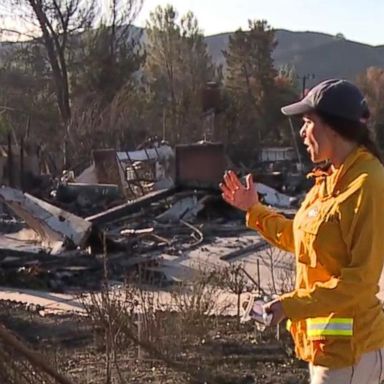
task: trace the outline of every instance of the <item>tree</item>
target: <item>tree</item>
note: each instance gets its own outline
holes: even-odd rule
[[[298,75],[295,66],[291,64],[284,64],[286,65],[281,65],[278,69],[278,75],[277,75],[280,79],[284,79],[284,81],[288,81],[291,85],[292,86],[297,88],[298,94],[299,92]]]
[[[189,12],[178,20],[177,11],[169,5],[163,8],[158,6],[151,14],[147,24],[148,42],[148,53],[145,73],[157,118],[156,121],[163,121],[163,125],[166,126],[167,138],[174,143],[194,140],[202,137],[200,128],[201,116],[202,91],[207,82],[216,78],[215,69],[208,54],[203,35],[198,26],[198,22],[193,13]]]
[[[276,135],[275,137],[276,141],[272,140],[269,144],[275,144],[287,146],[288,145],[292,145],[297,149],[297,143],[300,142],[299,137],[299,131],[292,132],[292,128],[290,125],[289,120],[281,112],[281,107],[297,101],[301,96],[301,86],[298,81],[298,77],[294,66],[290,65],[287,65],[279,68],[278,74],[275,78],[275,95],[270,105],[270,112],[273,117],[273,130]],[[295,133],[297,137],[292,137]]]
[[[133,23],[142,5],[142,0],[114,0],[109,3],[106,15],[99,28],[84,33],[78,44],[77,56],[73,68],[74,75],[72,83],[73,95],[73,118],[71,122],[71,132],[75,140],[73,150],[79,158],[93,149],[105,147],[123,148],[132,147],[133,137],[141,126],[137,124],[137,108],[142,112],[141,69],[145,60],[145,51],[141,43],[142,33]]]
[[[112,0],[106,7],[106,17],[102,19],[100,26],[95,30],[87,31],[79,43],[81,52],[77,57],[75,69],[78,73],[73,84],[74,92],[78,94],[91,94],[100,96],[104,102],[110,102],[116,93],[132,79],[134,73],[138,71],[145,61],[145,52],[141,44],[142,31],[134,26],[133,22],[142,6],[142,0]]]
[[[17,31],[12,31],[29,40],[22,44],[26,51],[34,51],[39,58],[40,68],[53,87],[60,118],[51,128],[56,129],[59,124],[63,129],[53,137],[67,144],[72,140],[73,147],[77,146],[78,135],[70,134],[70,127],[81,126],[80,122],[74,124],[72,117],[75,105],[77,118],[83,114],[87,107],[88,96],[93,92],[93,97],[98,100],[104,100],[104,105],[111,101],[135,70],[139,67],[142,54],[134,50],[138,47],[128,36],[131,32],[131,25],[141,6],[141,0],[110,0],[109,4],[95,0],[4,0],[0,6],[2,16],[12,13],[16,21]],[[48,89],[42,86],[39,95]],[[16,64],[19,68],[23,60],[19,60]],[[100,112],[99,106],[95,111]],[[52,86],[49,90],[51,96]]]
[[[51,70],[51,76],[55,89],[57,104],[60,113],[62,129],[62,134],[58,136],[63,137],[64,143],[64,167],[68,166],[67,149],[67,145],[69,137],[69,133],[68,129],[71,118],[71,111],[68,62],[68,45],[71,35],[78,33],[90,27],[94,20],[96,0],[4,0],[2,3],[1,14],[13,13],[14,21],[18,29],[14,31],[24,38],[33,38],[30,44],[42,44],[45,49],[48,64]]]
[[[335,36],[336,39],[339,40],[346,40],[346,38],[344,34],[342,33],[337,33]]]
[[[42,43],[45,48],[49,64],[52,71],[52,78],[55,85],[55,91],[57,99],[57,103],[64,126],[70,121],[71,115],[69,86],[69,80],[67,58],[68,41],[71,34],[82,31],[88,27],[93,23],[95,10],[96,0],[80,1],[82,0],[4,0],[1,9],[3,15],[11,11],[14,16],[16,25],[20,27],[17,33],[26,37],[35,37],[34,42]]]
[[[371,115],[370,121],[378,143],[381,149],[384,150],[384,68],[373,67],[369,67],[366,71],[357,77],[357,83],[366,97],[370,109]]]
[[[250,145],[262,146],[263,137],[268,136],[269,120],[268,107],[274,94],[276,71],[273,66],[272,53],[276,45],[274,31],[265,20],[261,21],[249,21],[249,31],[244,31],[240,29],[230,36],[228,48],[224,53],[227,65],[227,73],[225,84],[232,101],[232,116],[236,116],[236,133],[232,132],[244,146],[251,152]]]
[[[14,134],[14,138],[18,141],[22,138],[32,140],[37,145],[41,142],[50,142],[54,144],[59,144],[57,135],[52,135],[52,131],[56,128],[60,119],[56,104],[54,89],[46,63],[44,56],[41,52],[42,47],[33,45],[13,43],[8,45],[8,49],[5,50],[0,68],[0,81],[1,85],[0,94],[0,104],[4,109],[2,116],[7,125]],[[5,137],[1,137],[0,140],[4,141]]]
[[[73,117],[71,125],[71,131],[76,141],[76,145],[73,150],[77,160],[81,162],[90,158],[89,155],[93,149],[108,148],[115,148],[119,150],[132,150],[145,139],[147,135],[150,135],[147,124],[151,111],[151,107],[141,86],[137,85],[134,89],[129,86],[121,88],[109,103],[104,103],[97,98],[88,97],[76,102],[73,108]]]

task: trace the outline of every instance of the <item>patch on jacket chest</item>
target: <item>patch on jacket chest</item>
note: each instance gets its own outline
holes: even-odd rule
[[[317,208],[311,208],[308,212],[307,214],[308,218],[312,218],[317,217],[319,213],[319,209]]]

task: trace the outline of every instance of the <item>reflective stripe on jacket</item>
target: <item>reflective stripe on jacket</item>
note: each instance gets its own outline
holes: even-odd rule
[[[309,192],[293,220],[290,220],[261,204],[256,205],[249,209],[246,220],[249,227],[257,230],[273,244],[296,255],[296,285],[294,291],[280,296],[286,316],[291,320],[291,332],[294,339],[298,357],[318,365],[335,368],[353,365],[363,353],[384,347],[384,315],[379,301],[376,296],[384,259],[384,169],[380,162],[364,148],[360,147],[351,153],[341,167],[330,175],[324,173],[317,175],[315,184]]]
[[[307,335],[309,339],[314,340],[329,336],[344,336],[348,337],[353,336],[353,318],[323,318],[311,318],[306,320],[307,326]]]

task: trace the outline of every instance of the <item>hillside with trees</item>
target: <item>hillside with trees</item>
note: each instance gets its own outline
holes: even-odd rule
[[[36,150],[51,155],[53,172],[60,172],[64,167],[80,168],[89,161],[92,149],[111,148],[127,150],[137,147],[146,137],[156,135],[173,145],[198,141],[205,137],[206,102],[208,93],[215,89],[214,117],[214,135],[209,139],[222,141],[230,155],[238,161],[252,163],[263,146],[293,145],[288,122],[280,113],[280,107],[298,98],[302,90],[302,77],[314,71],[316,82],[324,75],[337,75],[342,71],[361,69],[356,61],[346,59],[348,51],[340,51],[341,47],[359,47],[362,55],[368,50],[377,52],[375,66],[380,67],[380,48],[368,47],[347,41],[343,36],[333,37],[323,34],[303,33],[295,40],[300,35],[286,31],[277,31],[264,20],[249,20],[249,29],[205,38],[195,15],[191,12],[182,15],[171,5],[154,9],[151,13],[144,32],[133,24],[142,5],[141,0],[114,0],[106,7],[96,0],[67,0],[59,2],[55,0],[5,0],[0,7],[1,16],[12,14],[20,29],[16,31],[2,31],[28,40],[24,42],[2,44],[0,72],[0,141],[5,143],[10,133],[15,142],[23,141]],[[382,93],[371,91],[370,83],[377,73],[372,69],[363,80],[372,104],[378,105]],[[322,59],[325,51],[332,55],[342,52],[340,64],[332,73],[326,70],[329,60]],[[381,124],[381,109],[375,106],[376,126]],[[315,65],[321,65],[324,71],[320,75]]]

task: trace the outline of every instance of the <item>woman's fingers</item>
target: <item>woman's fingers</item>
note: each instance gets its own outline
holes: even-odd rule
[[[229,172],[228,170],[229,177],[231,181],[235,188],[239,189],[244,187],[235,173],[231,169]]]
[[[229,189],[226,184],[222,183],[220,183],[219,186],[223,193],[229,196],[233,196],[233,194],[232,190]]]
[[[252,175],[248,174],[246,178],[246,185],[244,186],[239,179],[236,174],[232,171],[227,171],[223,178],[223,182],[219,184],[222,194],[223,199],[229,204],[241,210],[245,211],[258,202],[258,197],[254,187],[253,182]]]
[[[252,174],[248,174],[246,177],[246,188],[247,190],[251,190],[253,187],[253,179]]]
[[[238,189],[238,187],[234,182],[230,175],[230,173],[231,171],[227,172],[225,172],[224,177],[225,184],[226,184],[229,189],[234,191]]]

